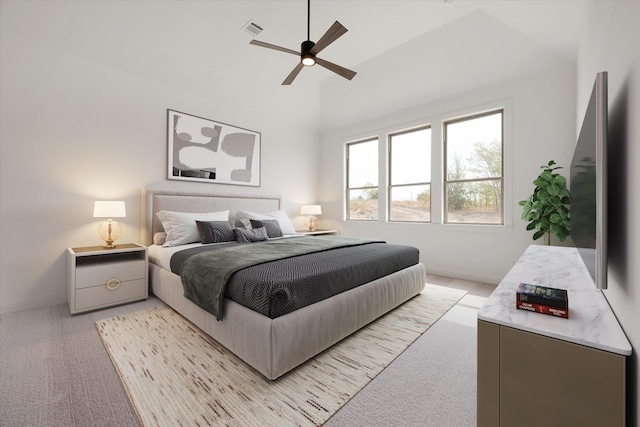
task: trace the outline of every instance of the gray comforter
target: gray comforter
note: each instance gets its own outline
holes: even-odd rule
[[[181,275],[185,296],[200,307],[215,315],[218,320],[222,320],[224,296],[263,314],[273,318],[373,280],[417,263],[419,256],[416,248],[387,244],[383,242],[339,236],[321,236],[276,240],[246,244],[215,245],[205,249],[188,250],[177,254],[171,260],[172,270]]]

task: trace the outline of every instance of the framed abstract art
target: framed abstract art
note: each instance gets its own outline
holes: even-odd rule
[[[168,172],[168,179],[212,183],[252,186],[260,186],[260,162],[261,134],[256,132],[207,119],[172,110],[167,110]]]

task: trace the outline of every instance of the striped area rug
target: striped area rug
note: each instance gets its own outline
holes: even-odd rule
[[[320,426],[344,404],[367,384],[456,303],[464,295],[463,291],[428,284],[423,293],[383,316],[277,380],[269,381],[169,307],[158,307],[96,322],[97,329],[143,426]]]

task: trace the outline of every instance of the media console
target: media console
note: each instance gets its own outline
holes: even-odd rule
[[[539,426],[544,425],[625,426],[626,370],[626,359],[632,352],[631,346],[600,289],[596,289],[586,268],[575,248],[530,245],[478,312],[478,349],[477,426]],[[521,282],[559,288],[568,290],[569,319],[516,309],[516,289]]]

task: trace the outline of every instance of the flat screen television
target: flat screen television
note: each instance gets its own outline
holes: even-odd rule
[[[600,72],[596,76],[593,88],[577,142],[570,170],[570,191],[571,195],[570,212],[571,236],[597,288],[607,289],[607,141],[608,125],[607,72]]]

